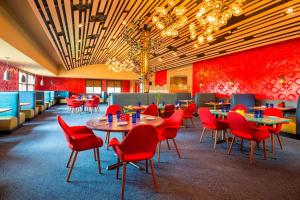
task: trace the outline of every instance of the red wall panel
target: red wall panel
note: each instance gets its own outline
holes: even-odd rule
[[[6,64],[0,62],[0,91],[18,91],[18,74],[19,70],[18,69],[14,67],[9,65],[10,79],[9,81],[5,81],[3,80],[5,69],[6,71]]]
[[[163,71],[159,71],[155,72],[155,85],[163,86],[163,85],[167,84],[167,70],[161,70]]]
[[[77,78],[66,78],[48,77],[44,77],[44,85],[42,86],[41,87],[40,82],[42,78],[41,76],[36,76],[36,84],[35,89],[38,90],[67,90],[71,92],[71,93],[80,94],[84,94],[85,92],[85,79]]]
[[[265,99],[296,100],[298,95],[300,95],[300,38],[291,40],[232,54],[207,60],[197,62],[193,64],[193,94],[200,92],[214,92],[223,95],[229,95],[233,93],[254,93],[258,99]],[[286,80],[285,84],[279,84],[280,76],[284,76]]]
[[[131,92],[130,91],[130,81],[128,80],[123,80],[122,83],[122,87],[121,91],[125,93]]]

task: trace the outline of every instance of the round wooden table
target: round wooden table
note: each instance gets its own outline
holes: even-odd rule
[[[143,105],[139,106],[129,105],[128,106],[124,106],[124,108],[128,110],[137,111],[137,110],[142,111],[146,109],[148,107]]]
[[[130,116],[130,119],[127,125],[121,125],[118,123],[123,122],[125,122],[120,120],[118,121],[116,117],[117,116],[113,116],[113,122],[109,123],[107,121],[107,117],[106,120],[102,120],[103,118],[104,117],[100,117],[89,120],[86,124],[87,127],[94,130],[108,132],[116,132],[127,133],[134,127],[139,125],[146,124],[152,125],[156,127],[160,126],[164,121],[163,118],[156,116],[145,115],[141,115],[139,120],[138,118],[136,122],[137,123],[132,123],[132,120]],[[111,170],[117,168],[117,163],[107,166],[107,170]],[[144,170],[144,168],[140,166],[135,163],[130,162],[129,164],[134,165],[132,166],[136,167],[141,170]]]

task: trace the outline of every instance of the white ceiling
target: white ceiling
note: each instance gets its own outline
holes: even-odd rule
[[[53,76],[53,74],[44,68],[29,57],[24,54],[18,50],[2,39],[0,37],[0,62],[6,63],[7,60],[6,57],[9,57],[8,62],[12,65],[19,68],[20,69],[36,74],[42,75]]]

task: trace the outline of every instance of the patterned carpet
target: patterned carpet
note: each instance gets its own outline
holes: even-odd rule
[[[161,163],[157,163],[156,158],[154,163],[159,186],[159,193],[154,192],[151,175],[130,166],[128,167],[127,172],[125,191],[125,199],[165,199],[169,200],[184,199],[294,199],[300,199],[300,141],[288,138],[283,138],[284,150],[280,150],[277,144],[276,149],[276,154],[272,155],[269,151],[267,161],[263,161],[263,153],[262,149],[256,149],[255,163],[250,166],[248,156],[248,145],[246,141],[244,151],[240,152],[238,143],[234,145],[232,155],[226,155],[227,146],[225,143],[217,145],[217,151],[212,150],[213,144],[209,135],[206,135],[204,143],[199,144],[199,136],[201,128],[197,118],[196,128],[182,128],[178,135],[177,140],[183,159],[179,159],[172,143],[170,152],[164,142],[162,146]],[[0,137],[0,199],[30,200],[35,199],[120,199],[121,181],[115,178],[115,171],[107,171],[105,167],[115,162],[116,158],[112,150],[101,149],[102,175],[97,174],[97,164],[93,159],[93,151],[79,153],[71,179],[71,183],[66,183],[65,179],[68,171],[65,167],[70,151],[67,146],[65,139],[56,121],[56,115],[61,114],[70,125],[83,125],[91,118],[102,115],[86,113],[80,114],[71,114],[66,111],[66,106],[55,106],[17,130],[13,134]],[[101,132],[94,132],[104,139],[105,135]],[[113,133],[112,137],[121,137],[120,133]],[[101,112],[104,113],[105,107],[101,107]]]

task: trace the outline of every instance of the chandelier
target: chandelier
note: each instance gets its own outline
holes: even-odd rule
[[[136,67],[135,66],[132,62],[127,59],[125,61],[121,62],[116,59],[117,58],[111,58],[113,59],[108,59],[108,62],[107,60],[106,64],[108,67],[108,69],[113,71],[113,72],[130,71],[134,71],[132,70]]]
[[[157,29],[161,30],[161,36],[164,37],[177,37],[178,35],[178,30],[184,27],[188,22],[188,18],[184,15],[186,12],[186,8],[183,6],[175,6],[178,2],[174,0],[168,0],[168,6],[167,8],[163,7],[158,7],[155,9],[156,13],[156,15],[154,15],[152,19],[152,23],[156,26]]]
[[[228,20],[233,16],[239,16],[242,14],[242,10],[241,6],[245,0],[203,0],[200,4],[199,10],[196,13],[195,17],[197,20],[201,30],[201,34],[197,36],[197,27],[195,23],[190,23],[189,28],[190,38],[193,40],[197,39],[198,44],[203,44],[205,41],[210,42],[214,40],[214,33],[218,31],[227,24]]]

